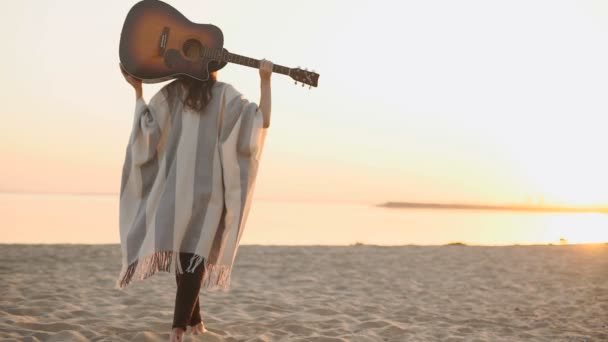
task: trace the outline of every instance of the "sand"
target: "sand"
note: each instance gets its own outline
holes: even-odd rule
[[[230,292],[201,293],[203,316],[209,332],[201,336],[186,335],[186,341],[578,341],[608,341],[608,245],[585,246],[441,247],[381,247],[364,245],[343,247],[285,247],[241,246]],[[119,245],[0,245],[0,341],[168,341],[176,286],[170,273],[160,273],[144,281],[134,283],[124,291],[113,289],[120,267]]]

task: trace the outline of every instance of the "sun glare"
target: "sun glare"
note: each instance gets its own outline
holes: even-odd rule
[[[560,243],[560,239],[563,239],[561,243],[576,244],[608,243],[608,230],[605,226],[605,218],[603,214],[564,214],[562,215],[552,215],[548,222],[548,226],[545,231],[545,240],[550,243]]]
[[[530,192],[531,197],[543,199],[545,204],[551,204],[571,206],[597,206],[608,205],[607,188],[605,173],[608,169],[608,160],[597,158],[595,154],[586,153],[578,155],[573,152],[564,153],[548,152],[542,154],[531,147],[529,153],[523,152],[527,149],[519,148],[512,151],[513,154],[519,154],[515,157],[519,169]],[[585,146],[581,144],[580,149],[584,150]]]

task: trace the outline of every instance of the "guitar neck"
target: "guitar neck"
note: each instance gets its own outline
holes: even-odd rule
[[[204,57],[208,57],[216,60],[228,62],[242,65],[254,68],[259,68],[260,64],[260,60],[243,56],[229,52],[224,49],[209,49],[204,52]],[[282,74],[290,76],[290,68],[276,64],[273,64],[273,72]]]
[[[208,59],[224,62],[228,62],[242,65],[254,68],[259,69],[260,65],[260,60],[243,56],[237,54],[231,53],[224,49],[204,49],[201,57]],[[290,68],[276,64],[273,64],[273,72],[287,75],[297,82],[301,82],[303,87],[306,84],[312,87],[317,87],[319,75],[313,71],[303,70],[299,68]]]

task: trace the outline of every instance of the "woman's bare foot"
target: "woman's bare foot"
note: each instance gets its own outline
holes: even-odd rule
[[[201,321],[200,323],[195,326],[192,327],[192,334],[195,335],[199,335],[204,333],[208,331],[207,330],[205,327],[203,322]]]
[[[173,328],[173,329],[170,336],[170,342],[182,342],[183,340],[184,331],[182,328],[176,327],[177,328]]]

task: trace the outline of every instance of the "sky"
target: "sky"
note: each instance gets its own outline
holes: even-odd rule
[[[225,47],[231,52],[255,58],[265,58],[283,66],[313,69],[320,73],[319,88],[302,88],[284,75],[274,74],[272,118],[256,186],[256,198],[297,201],[312,200],[363,202],[410,201],[608,205],[608,43],[608,2],[598,0],[556,1],[520,0],[500,1],[341,1],[313,0],[296,4],[275,0],[241,1],[172,1],[167,1],[194,22],[214,24],[223,30]],[[0,191],[83,193],[117,193],[134,109],[134,93],[119,73],[118,45],[124,17],[135,1],[26,0],[0,3],[0,28],[5,32],[0,67],[3,105],[0,114]],[[230,64],[220,71],[219,79],[232,84],[252,101],[259,101],[259,76],[255,69]],[[145,85],[144,96],[148,100],[163,84]]]

